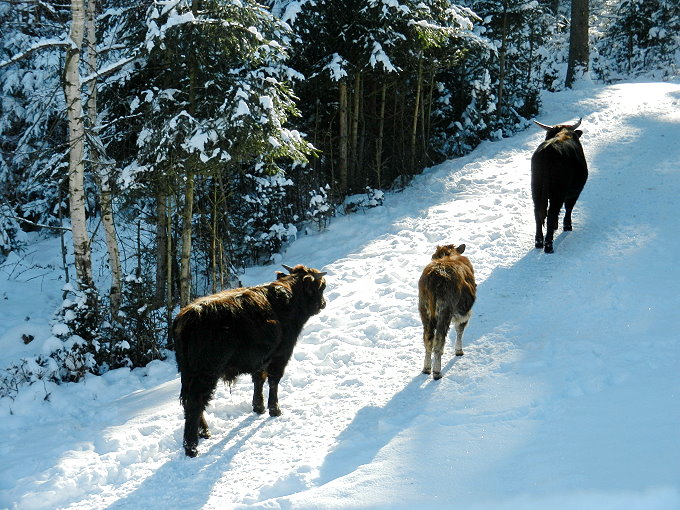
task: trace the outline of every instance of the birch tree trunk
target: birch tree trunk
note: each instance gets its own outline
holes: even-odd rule
[[[71,0],[71,8],[72,20],[70,30],[70,45],[66,53],[64,72],[64,92],[67,110],[69,141],[69,204],[77,279],[82,289],[94,288],[90,248],[90,241],[86,226],[85,194],[84,185],[84,125],[81,90],[81,82],[79,72],[80,54],[84,36],[85,14],[83,0]]]
[[[111,316],[114,321],[118,321],[118,313],[121,305],[122,289],[122,272],[113,214],[112,193],[110,183],[109,165],[103,165],[102,160],[106,159],[103,149],[103,144],[97,143],[90,145],[91,161],[93,174],[96,178],[100,189],[100,203],[102,219],[111,272],[111,286],[109,291]],[[87,60],[89,73],[94,73],[97,69],[95,13],[96,0],[88,0],[86,15],[87,39]],[[88,84],[88,100],[87,105],[89,124],[89,128],[93,138],[99,141],[97,129],[97,80],[91,80]]]

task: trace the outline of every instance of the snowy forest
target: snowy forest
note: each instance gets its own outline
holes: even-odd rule
[[[259,4],[249,0],[173,0],[136,3],[126,0],[0,0],[0,263],[17,260],[37,236],[59,238],[61,264],[49,268],[63,280],[63,302],[54,312],[52,333],[63,342],[49,353],[0,368],[0,397],[14,397],[21,385],[37,380],[72,381],[120,367],[138,367],[165,356],[172,345],[167,328],[178,307],[198,296],[236,286],[245,267],[279,262],[285,249],[301,236],[325,229],[339,217],[382,205],[386,191],[400,191],[427,167],[469,153],[483,141],[503,139],[527,128],[541,114],[540,92],[564,90],[586,80],[606,84],[640,78],[668,81],[680,73],[680,4],[675,0],[458,0],[276,0]]]

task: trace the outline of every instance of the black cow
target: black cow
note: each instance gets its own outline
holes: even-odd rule
[[[562,228],[566,231],[572,231],[571,212],[588,178],[588,169],[580,139],[583,131],[575,129],[582,123],[580,118],[574,125],[563,125],[549,126],[533,121],[547,131],[545,141],[541,143],[532,156],[531,165],[531,186],[536,226],[535,248],[544,248],[545,253],[553,253],[553,242],[554,232],[558,227],[558,216],[563,204],[566,208]],[[546,234],[544,239],[542,227],[547,218]]]
[[[265,379],[269,384],[268,407],[270,416],[277,416],[281,414],[278,402],[278,385],[303,326],[311,316],[319,313],[327,305],[323,295],[326,284],[323,272],[297,264],[294,268],[284,266],[290,274],[277,272],[277,280],[260,286],[228,290],[198,299],[181,309],[173,324],[177,363],[181,378],[180,400],[184,409],[185,423],[183,444],[187,456],[193,457],[197,455],[198,435],[206,439],[210,434],[203,413],[213,394],[219,378],[232,383],[240,374],[251,374],[254,385],[253,410],[260,415],[265,412],[263,390]]]

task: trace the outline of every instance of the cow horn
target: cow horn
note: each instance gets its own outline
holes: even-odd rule
[[[582,119],[583,118],[579,118],[579,119],[572,127],[571,125],[571,129],[575,129],[580,126]]]
[[[327,273],[328,272],[318,272],[320,273],[315,273],[314,276],[315,280],[317,280],[317,281],[324,277]]]
[[[553,129],[553,126],[550,126],[539,122],[535,120],[533,120],[534,123],[545,130],[549,130]]]
[[[282,264],[282,268],[283,266],[289,273],[293,273],[294,269],[288,265]]]

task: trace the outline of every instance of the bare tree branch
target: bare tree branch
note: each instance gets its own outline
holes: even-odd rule
[[[67,227],[55,226],[37,223],[20,217],[15,216],[11,216],[7,215],[9,216],[4,216],[30,225],[41,228],[46,228],[65,231],[71,231],[71,229]]]

